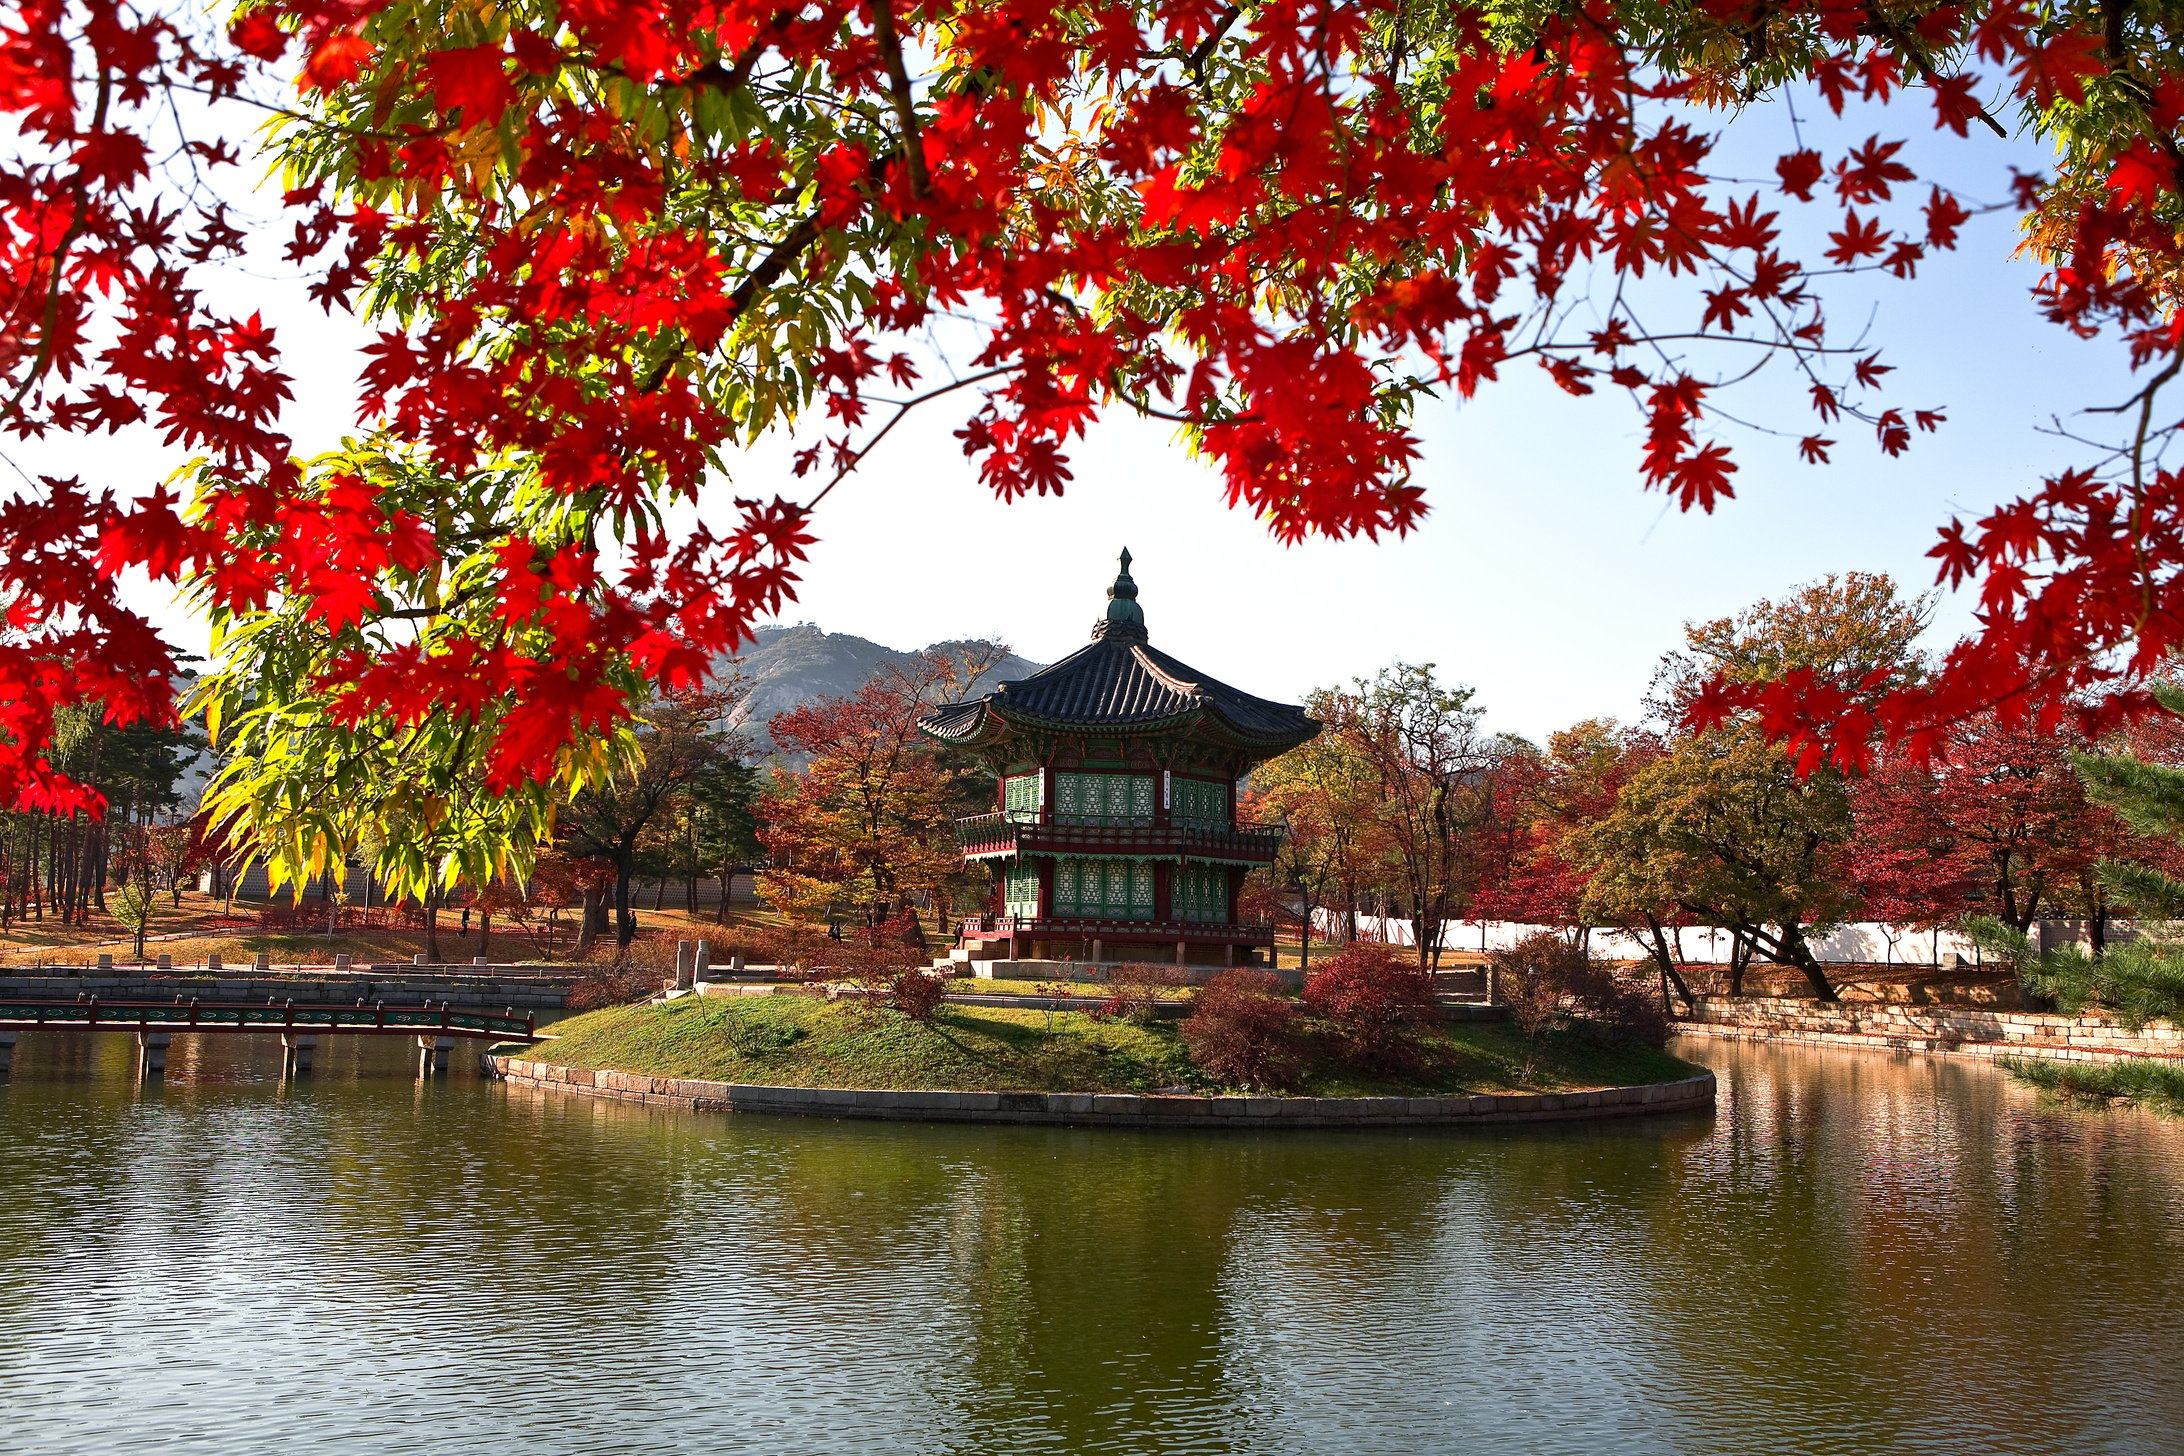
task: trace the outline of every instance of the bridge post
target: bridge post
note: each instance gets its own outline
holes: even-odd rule
[[[163,1077],[166,1069],[171,1032],[142,1030],[137,1033],[139,1079],[155,1080]]]
[[[282,1035],[283,1055],[283,1078],[291,1078],[308,1074],[312,1071],[317,1039],[315,1035],[290,1032]]]
[[[352,963],[351,956],[347,953],[337,953],[334,958],[333,970],[337,973],[346,973],[351,969]]]
[[[450,1036],[420,1035],[417,1040],[419,1051],[419,1077],[443,1075],[448,1071],[455,1038]]]
[[[7,1076],[11,1070],[13,1053],[19,1033],[11,1029],[0,1029],[0,1077]]]
[[[205,964],[208,971],[217,973],[224,969],[221,955],[215,952],[207,955]]]
[[[710,978],[711,962],[711,946],[708,940],[700,940],[696,942],[693,954],[692,981],[694,986],[707,982]]]
[[[97,958],[97,969],[102,972],[111,971],[114,967],[114,960],[111,953],[98,953]]]
[[[693,983],[693,946],[690,941],[679,939],[676,943],[673,984],[670,989],[677,991],[690,989]]]
[[[253,970],[260,973],[269,972],[271,968],[270,959],[270,952],[256,952],[253,963]]]

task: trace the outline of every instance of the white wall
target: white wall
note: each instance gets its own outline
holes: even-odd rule
[[[1977,963],[1979,953],[1969,938],[1952,931],[1912,930],[1869,922],[1846,925],[1827,936],[1809,939],[1817,959],[1825,963],[1903,963],[1933,965],[1952,952],[1968,963]],[[1456,920],[1445,924],[1442,944],[1447,951],[1504,950],[1530,935],[1557,927],[1500,921]],[[1731,939],[1727,932],[1691,927],[1665,932],[1682,960],[1703,963],[1728,963]],[[1360,938],[1403,947],[1416,944],[1411,921],[1389,917],[1358,916]],[[1652,953],[1643,939],[1612,930],[1594,930],[1589,943],[1594,954],[1613,959],[1641,959]],[[1315,934],[1328,939],[1338,939],[1346,921],[1340,910],[1321,908],[1314,913]],[[2116,926],[2111,938],[2124,939],[2126,927]],[[2058,934],[2051,944],[2072,938],[2071,934]]]

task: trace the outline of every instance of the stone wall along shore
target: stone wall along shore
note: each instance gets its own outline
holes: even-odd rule
[[[1680,1032],[1729,1039],[1875,1048],[1990,1058],[2008,1056],[2084,1061],[2184,1056],[2184,1031],[2159,1022],[2134,1035],[2110,1018],[2097,1015],[2067,1016],[1972,1006],[1929,1006],[1846,1003],[1830,1004],[1795,998],[1701,996],[1693,1016],[1677,1024]]]
[[[481,1057],[482,1070],[515,1086],[694,1111],[782,1114],[836,1118],[1131,1127],[1314,1128],[1499,1124],[1556,1121],[1713,1109],[1716,1080],[1710,1071],[1676,1082],[1556,1094],[1480,1094],[1467,1096],[1334,1098],[1017,1092],[898,1091],[764,1086],[659,1077],[608,1070],[593,1071],[488,1054]]]

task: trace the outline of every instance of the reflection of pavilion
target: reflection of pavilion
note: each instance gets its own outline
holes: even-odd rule
[[[1236,784],[1252,767],[1317,735],[1319,724],[1297,707],[1261,700],[1217,682],[1150,646],[1127,551],[1089,646],[1028,678],[1005,682],[983,698],[937,707],[920,724],[928,736],[978,751],[1001,779],[999,811],[958,822],[964,858],[994,864],[997,881],[993,912],[965,920],[962,931],[976,951],[1026,958],[1173,960],[1177,964],[1230,965],[1272,948],[1271,925],[1242,923],[1236,904],[1244,873],[1273,859],[1281,829],[1236,822]]]

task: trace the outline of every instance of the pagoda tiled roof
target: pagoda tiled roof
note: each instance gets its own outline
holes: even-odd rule
[[[1235,737],[1255,745],[1289,747],[1314,737],[1321,726],[1299,707],[1259,698],[1209,677],[1150,645],[1128,572],[1128,553],[1107,614],[1088,646],[1029,677],[1003,682],[987,696],[934,708],[920,722],[926,733],[945,741],[966,742],[987,737],[994,720],[1048,730],[1130,732],[1186,727],[1193,718],[1209,719]]]

